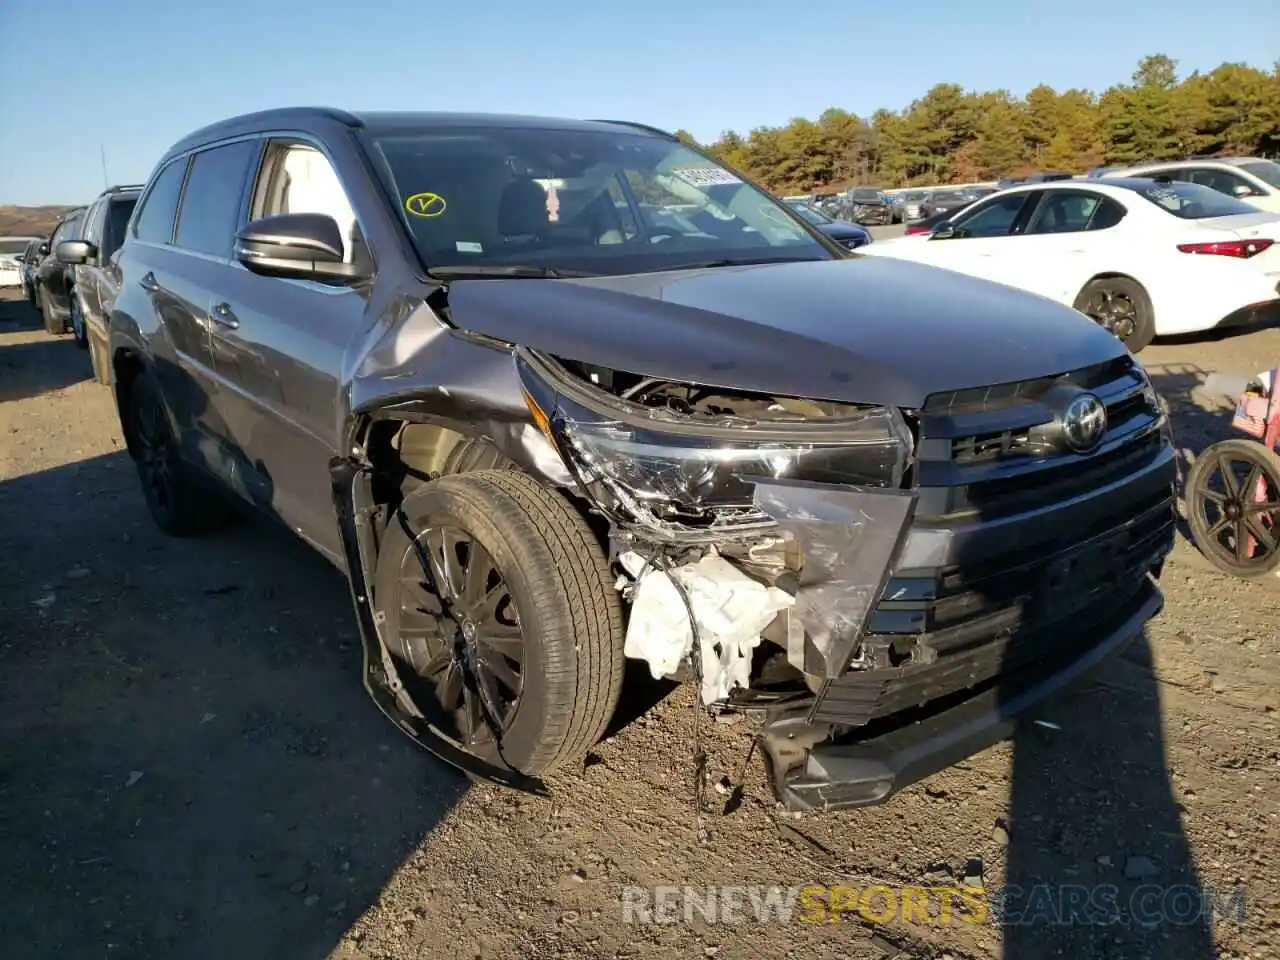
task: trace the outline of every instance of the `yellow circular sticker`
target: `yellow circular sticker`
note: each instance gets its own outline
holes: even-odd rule
[[[447,208],[446,201],[440,195],[430,192],[423,192],[408,197],[405,201],[405,208],[408,213],[416,217],[433,218],[443,215]]]

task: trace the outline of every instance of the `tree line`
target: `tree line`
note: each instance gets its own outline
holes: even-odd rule
[[[1176,61],[1159,54],[1142,58],[1129,83],[1113,86],[1100,94],[1078,88],[1060,92],[1041,84],[1019,99],[1006,90],[972,93],[955,84],[938,84],[902,111],[880,110],[865,118],[834,107],[814,119],[796,118],[783,127],[758,127],[745,135],[728,130],[706,148],[715,156],[780,193],[806,193],[866,185],[893,187],[972,182],[1047,170],[1079,173],[1096,166],[1217,154],[1272,156],[1280,152],[1280,62],[1269,72],[1243,64],[1227,63],[1207,73],[1196,72],[1179,80]],[[687,131],[676,135],[693,142]]]

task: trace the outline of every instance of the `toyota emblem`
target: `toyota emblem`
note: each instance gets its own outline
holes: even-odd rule
[[[1077,452],[1087,452],[1098,446],[1107,428],[1107,415],[1105,406],[1099,398],[1092,394],[1086,393],[1073,398],[1063,413],[1063,438],[1067,446]]]

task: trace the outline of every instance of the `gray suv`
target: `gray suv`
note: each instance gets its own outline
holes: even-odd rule
[[[793,809],[878,803],[906,784],[1007,736],[1014,718],[1128,643],[1163,604],[1155,579],[1172,544],[1174,461],[1162,408],[1142,368],[1115,338],[1076,312],[1036,297],[943,270],[844,252],[758,187],[667,133],[621,122],[294,109],[238,117],[194,133],[170,149],[148,182],[119,257],[121,287],[109,326],[115,395],[149,509],[162,529],[183,536],[223,523],[227,495],[278,519],[346,573],[364,649],[363,680],[378,706],[410,737],[478,777],[543,790],[541,775],[579,762],[608,725],[619,696],[624,656],[647,661],[654,676],[694,676],[709,708],[747,713],[758,724],[778,796]]]
[[[119,292],[120,272],[115,255],[123,243],[127,227],[141,191],[141,185],[108,187],[90,206],[85,214],[82,238],[60,241],[54,251],[56,258],[70,269],[73,279],[69,289],[70,326],[78,344],[89,351],[95,378],[102,384],[110,383],[111,368],[107,350],[110,311]]]

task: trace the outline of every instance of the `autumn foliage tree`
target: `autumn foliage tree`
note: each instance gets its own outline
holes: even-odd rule
[[[1129,81],[1099,93],[1076,89],[1060,92],[1041,84],[1019,98],[1008,91],[972,92],[954,84],[938,84],[902,111],[880,110],[865,119],[838,108],[830,108],[815,120],[798,117],[783,127],[758,127],[745,135],[729,130],[708,147],[713,154],[779,192],[806,192],[868,183],[889,187],[983,180],[1041,170],[1081,172],[1095,166],[1209,154],[1280,155],[1280,63],[1268,71],[1238,63],[1178,79],[1176,61],[1159,54],[1142,58]]]

